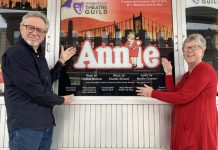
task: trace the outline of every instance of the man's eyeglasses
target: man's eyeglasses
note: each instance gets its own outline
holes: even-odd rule
[[[195,51],[201,49],[199,48],[203,48],[202,47],[198,45],[194,45],[192,46],[186,46],[182,48],[183,52],[186,52],[190,50],[191,51]]]
[[[27,31],[31,33],[35,31],[36,29],[37,34],[41,36],[45,34],[46,32],[46,31],[40,28],[37,28],[33,26],[29,25],[24,25],[23,23],[23,26],[25,26]]]

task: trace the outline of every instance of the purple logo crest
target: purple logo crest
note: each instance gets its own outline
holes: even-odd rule
[[[83,12],[84,6],[84,2],[74,2],[73,5],[74,9],[77,14],[81,14]]]
[[[194,3],[197,4],[201,1],[199,0],[193,0]]]

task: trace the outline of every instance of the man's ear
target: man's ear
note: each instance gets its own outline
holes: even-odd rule
[[[20,23],[20,31],[22,31],[23,27]]]

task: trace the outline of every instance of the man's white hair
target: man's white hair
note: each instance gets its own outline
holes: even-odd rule
[[[37,11],[32,11],[23,16],[22,21],[20,24],[23,25],[26,19],[32,17],[36,17],[42,19],[46,25],[46,31],[48,31],[49,26],[49,22],[45,14],[42,13]]]

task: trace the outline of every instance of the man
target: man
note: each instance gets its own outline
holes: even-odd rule
[[[48,65],[44,56],[41,52],[40,44],[44,39],[49,26],[48,20],[45,15],[39,12],[30,12],[24,16],[20,25],[20,29],[21,35],[15,44],[4,52],[2,59],[2,68],[5,85],[5,93],[4,91],[6,109],[7,111],[9,138],[9,144],[10,150],[49,150],[52,140],[53,125],[55,125],[54,117],[52,113],[52,109],[54,105],[69,104],[71,101],[72,95],[65,96],[61,97],[56,95],[52,90],[52,83],[59,78],[61,69],[65,62],[71,58],[75,54],[76,50],[75,48],[69,48],[64,51],[62,46],[60,58],[53,69],[49,71]]]

